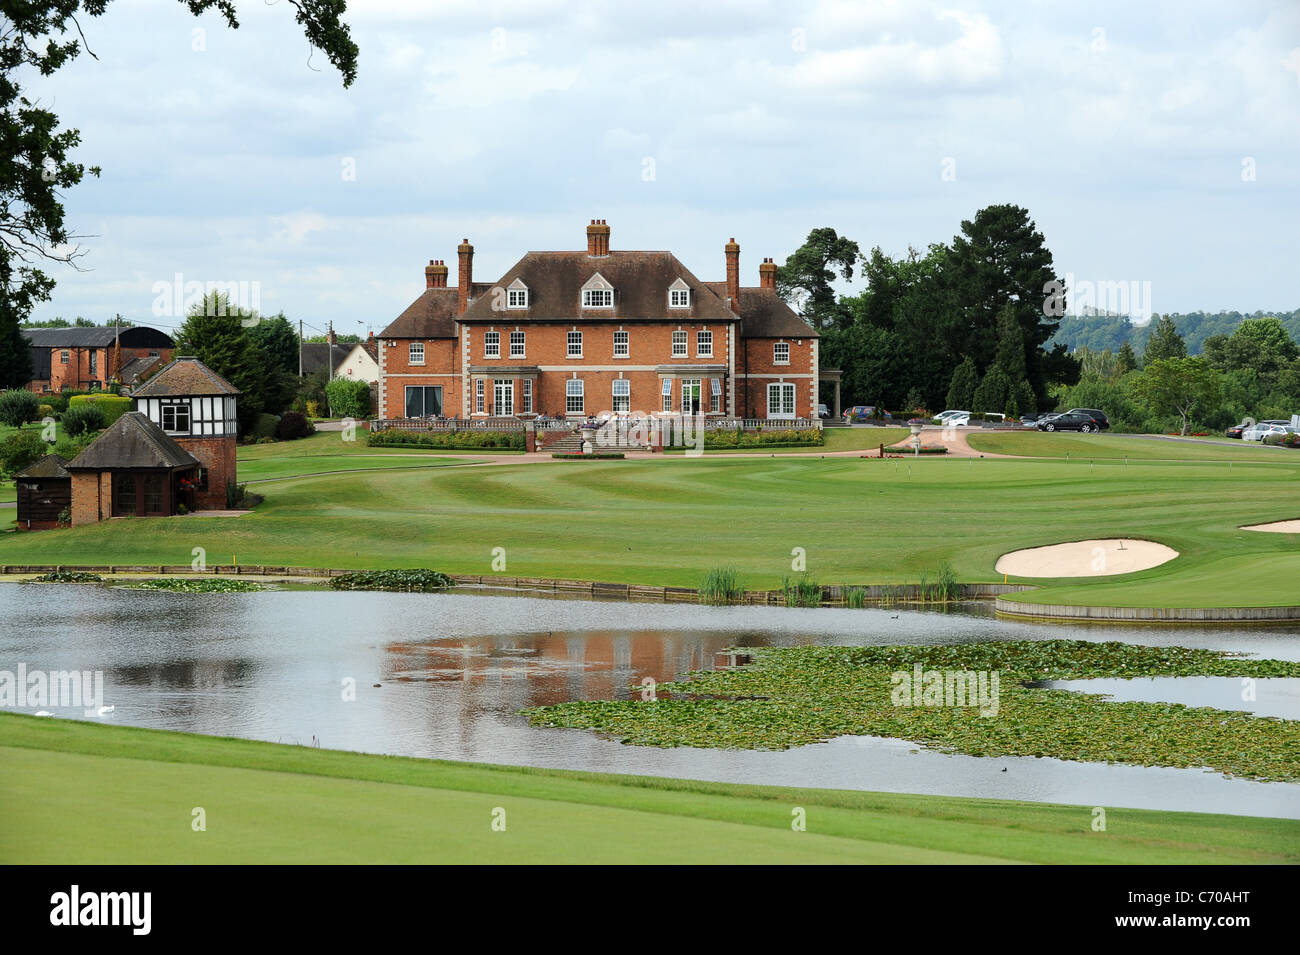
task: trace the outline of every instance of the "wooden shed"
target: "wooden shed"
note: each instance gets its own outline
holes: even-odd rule
[[[47,529],[58,526],[59,517],[71,504],[71,474],[66,470],[67,460],[56,454],[49,454],[15,475],[17,494],[17,523],[20,529],[30,530]]]

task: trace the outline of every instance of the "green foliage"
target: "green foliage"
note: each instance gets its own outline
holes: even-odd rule
[[[978,372],[973,361],[970,357],[966,357],[954,371],[951,380],[945,401],[947,408],[958,410],[974,410],[974,401],[976,389],[978,385]]]
[[[274,316],[260,316],[255,324],[248,328],[247,332],[250,343],[264,355],[270,368],[280,374],[297,377],[299,354],[299,345],[296,331],[282,312]]]
[[[20,429],[0,441],[0,469],[10,476],[24,469],[50,452],[50,447],[41,437],[38,431],[27,429]]]
[[[74,404],[70,403],[68,409],[61,415],[61,422],[65,434],[74,437],[102,430],[107,424],[104,407],[96,403],[82,404]]]
[[[88,430],[76,436],[67,433],[65,424],[64,433],[54,445],[52,451],[61,456],[66,460],[71,461],[85,449],[97,436],[97,430]]]
[[[368,382],[339,377],[332,380],[325,386],[325,392],[332,416],[359,419],[366,418],[370,412],[370,390]]]
[[[475,430],[453,431],[414,431],[394,429],[367,432],[367,445],[373,447],[417,447],[450,450],[497,449],[522,450],[526,447],[524,432],[483,431]]]
[[[821,586],[812,578],[805,573],[796,578],[784,577],[782,583],[782,596],[784,607],[818,607],[822,604],[823,594]]]
[[[83,407],[96,407],[101,411],[103,423],[100,427],[106,427],[116,421],[123,414],[131,410],[132,400],[128,397],[104,393],[87,395],[79,395],[71,397],[68,402],[69,409],[75,409]]]
[[[275,435],[279,440],[295,440],[303,438],[315,432],[315,427],[304,415],[291,411],[286,411],[281,416],[276,426]]]
[[[1173,320],[1167,315],[1153,322],[1143,354],[1143,367],[1154,362],[1169,359],[1187,358],[1187,347]]]
[[[1011,384],[1006,374],[999,365],[994,364],[989,370],[974,393],[969,410],[982,414],[991,412],[1002,413],[1011,394]]]
[[[595,451],[589,454],[571,451],[569,452],[555,452],[551,454],[552,458],[566,460],[622,460],[626,458],[623,452]]]
[[[838,278],[845,280],[851,279],[860,255],[859,244],[838,234],[834,228],[813,228],[803,245],[788,257],[783,265],[779,266],[776,275],[776,291],[784,298],[802,297],[801,313],[816,329],[826,328],[843,323],[846,311],[838,300],[832,284]]]
[[[1191,415],[1196,412],[1207,410],[1220,399],[1222,392],[1221,377],[1204,357],[1190,358],[1183,357],[1157,360],[1146,364],[1143,371],[1133,383],[1133,393],[1147,402],[1153,413],[1160,416],[1177,415],[1181,421],[1181,433],[1186,435]]]
[[[731,567],[715,567],[708,571],[698,589],[700,603],[714,605],[727,605],[741,603],[744,598],[744,589],[740,582],[738,571]]]
[[[352,573],[331,577],[328,585],[335,590],[369,590],[407,592],[434,592],[443,591],[454,586],[454,580],[448,575],[428,569],[395,569]]]
[[[18,427],[23,424],[38,419],[40,402],[38,397],[32,392],[22,389],[13,389],[0,392],[0,423],[14,427]]]
[[[1251,713],[1150,702],[1114,702],[1100,696],[1035,687],[1036,681],[1151,676],[1300,677],[1300,662],[1247,659],[1222,651],[1069,640],[913,646],[746,648],[754,662],[738,669],[692,674],[689,680],[658,685],[655,703],[633,700],[568,703],[523,711],[534,725],[593,729],[637,745],[783,750],[848,734],[908,739],[943,750],[979,756],[1039,756],[1070,760],[1182,767],[1207,766],[1223,773],[1263,780],[1299,780],[1300,721],[1258,718]],[[976,705],[903,705],[901,673],[910,678],[918,665],[923,672],[970,673],[999,674],[997,718],[981,716]]]
[[[256,592],[264,589],[261,584],[251,581],[216,578],[156,578],[125,585],[128,589],[153,590],[180,593],[233,593]]]
[[[817,428],[797,429],[771,429],[755,431],[748,431],[737,428],[714,428],[705,430],[704,445],[705,450],[713,449],[807,446],[814,447],[824,446],[824,435],[822,430]]]
[[[266,413],[259,413],[250,435],[256,442],[265,439],[273,439],[276,433],[279,419],[274,415]]]
[[[867,602],[867,592],[866,588],[858,586],[851,586],[847,584],[841,584],[842,599],[845,607],[851,609],[861,609],[865,607]]]
[[[75,571],[55,571],[36,576],[29,582],[52,583],[102,583],[105,578],[95,573]]]
[[[1121,346],[1116,356],[1117,372],[1121,376],[1130,372],[1136,369],[1138,365],[1137,359],[1133,348],[1131,342],[1125,340]]]

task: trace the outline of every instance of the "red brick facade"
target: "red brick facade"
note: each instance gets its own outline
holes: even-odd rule
[[[176,443],[198,460],[200,467],[207,470],[206,488],[200,487],[194,491],[194,505],[196,509],[224,509],[227,505],[227,484],[234,484],[237,480],[236,455],[236,439],[235,435],[219,436],[191,437],[174,435]]]
[[[71,477],[71,524],[77,526],[92,523],[112,517],[112,476],[110,471],[87,471],[73,473]]]
[[[426,292],[379,336],[379,418],[407,418],[409,388],[440,388],[442,416],[466,418],[492,415],[581,417],[609,412],[699,412],[707,415],[787,418],[816,416],[818,371],[817,334],[775,294],[775,265],[769,258],[759,265],[759,287],[740,287],[740,248],[734,239],[724,246],[725,282],[700,282],[669,252],[611,252],[609,225],[599,219],[587,227],[587,251],[529,253],[495,283],[475,284],[472,277],[473,248],[466,239],[458,247],[459,275],[455,287],[449,287],[447,265],[435,259],[425,268]],[[410,408],[435,407],[437,392],[416,392]]]

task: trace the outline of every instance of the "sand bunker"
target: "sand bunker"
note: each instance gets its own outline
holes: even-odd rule
[[[1000,573],[1024,577],[1092,577],[1125,574],[1158,566],[1178,556],[1177,552],[1167,546],[1150,541],[1126,539],[1094,539],[1021,550],[1003,555],[996,564],[996,570]]]
[[[1251,531],[1286,533],[1291,533],[1300,534],[1300,519],[1296,520],[1289,520],[1241,527],[1241,529]]]

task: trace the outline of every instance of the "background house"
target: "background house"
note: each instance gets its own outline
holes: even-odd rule
[[[125,382],[124,371],[134,380],[149,367],[135,362],[150,359],[166,362],[172,357],[174,341],[164,332],[144,326],[120,327],[24,328],[22,333],[30,345],[34,376],[26,388],[37,393],[56,393],[64,390],[97,389],[114,380]]]

